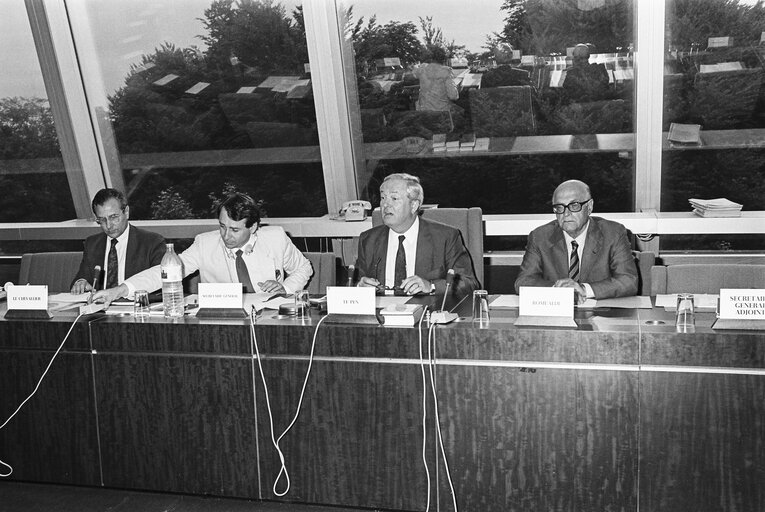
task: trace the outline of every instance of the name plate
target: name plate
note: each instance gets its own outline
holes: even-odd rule
[[[765,289],[720,289],[720,306],[719,317],[722,319],[736,319],[759,320],[765,321]]]
[[[376,315],[375,307],[376,303],[375,294],[375,288],[371,287],[335,287],[331,286],[327,288],[327,313],[329,314]]]
[[[574,288],[537,287],[521,286],[519,289],[519,315],[526,316],[565,317],[573,318],[574,310]]]
[[[199,283],[198,290],[199,308],[243,308],[243,296],[241,283]]]
[[[48,307],[48,285],[15,285],[6,288],[7,296],[7,306],[8,310],[43,310],[47,311]]]

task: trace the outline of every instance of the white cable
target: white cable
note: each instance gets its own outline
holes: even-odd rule
[[[426,452],[427,426],[426,428],[427,406],[426,402],[427,396],[427,380],[425,370],[425,362],[423,357],[422,344],[422,322],[426,314],[423,314],[420,318],[418,325],[418,343],[422,383],[422,459],[425,470],[427,482],[427,499],[425,512],[429,512],[431,489],[431,480],[427,461]],[[425,313],[428,313],[427,307]]]
[[[281,467],[272,487],[272,491],[276,496],[281,497],[288,493],[291,485],[284,455],[279,445],[280,442],[295,423],[299,415],[305,391],[310,374],[314,357],[314,353],[319,326],[327,317],[322,317],[317,324],[314,333],[310,353],[308,366],[294,417],[278,438],[274,438],[274,424],[267,385],[261,362],[261,358],[255,334],[254,321],[250,314],[251,352],[255,349],[252,355],[256,356],[263,384],[270,427],[271,441],[276,450],[280,460]],[[284,474],[286,481],[286,487],[284,491],[280,493],[276,488],[282,476]]]
[[[447,479],[451,492],[454,512],[458,512],[456,497],[448,463],[444,448],[440,424],[438,402],[435,385],[434,372],[434,368],[436,363],[435,358],[435,331],[434,326],[438,324],[433,324],[429,330],[428,343],[428,357],[430,364],[430,374],[431,386],[434,402],[435,423],[437,428],[438,440],[442,457],[444,462]],[[431,356],[431,333],[433,342],[432,341],[433,350]]]
[[[20,404],[17,408],[0,426],[1,431],[21,409],[32,397],[38,390],[42,382],[60,351],[63,347],[77,322],[83,314],[81,312],[75,319],[64,338],[45,369],[32,392]],[[0,460],[0,465],[8,468],[8,474],[0,473],[0,477],[4,478],[9,476],[12,474],[13,470],[12,466]]]

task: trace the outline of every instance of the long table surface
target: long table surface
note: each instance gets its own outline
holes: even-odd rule
[[[479,327],[467,315],[452,324],[434,327],[431,340],[426,329],[326,323],[315,311],[307,322],[263,314],[251,328],[248,320],[163,319],[95,315],[79,320],[37,393],[0,434],[0,459],[14,466],[9,479],[202,494],[397,510],[424,510],[429,499],[432,510],[452,510],[451,493],[437,441],[436,411],[459,510],[468,511],[505,510],[765,510],[765,405],[765,334],[754,331],[714,331],[712,313],[697,313],[695,334],[675,333],[673,313],[659,309],[596,309],[576,311],[577,329],[516,328],[517,310],[493,310],[489,325]],[[49,321],[0,321],[0,421],[4,420],[33,388],[76,316],[60,311]],[[315,351],[298,418],[280,442],[291,483],[287,494],[284,474],[273,488],[281,463],[272,443],[269,404],[276,437],[294,420],[315,336]]]

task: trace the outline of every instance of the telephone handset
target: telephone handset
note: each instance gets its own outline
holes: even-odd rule
[[[345,217],[345,221],[362,221],[366,219],[368,210],[371,212],[372,207],[370,201],[358,200],[353,201],[344,202],[340,214]]]

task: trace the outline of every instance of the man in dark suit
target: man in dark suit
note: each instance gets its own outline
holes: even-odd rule
[[[165,241],[161,235],[129,225],[129,207],[123,194],[115,189],[105,188],[97,193],[92,202],[92,207],[96,220],[104,232],[89,237],[85,240],[83,258],[79,269],[71,285],[71,292],[77,294],[93,290],[94,267],[99,265],[102,269],[100,281],[95,284],[96,288],[110,288],[116,286],[130,276],[160,263],[165,251]]]
[[[558,185],[553,196],[553,209],[557,219],[536,229],[529,236],[519,275],[515,283],[516,292],[522,286],[575,287],[578,303],[588,298],[600,299],[636,295],[638,278],[626,230],[621,224],[596,217],[590,217],[593,207],[593,200],[588,186],[579,180],[571,180]]]
[[[445,292],[447,270],[453,269],[455,273],[453,293],[458,296],[464,296],[480,286],[476,278],[471,257],[465,246],[459,231],[452,227],[420,218],[418,214],[423,201],[423,190],[418,178],[409,174],[400,173],[387,176],[381,186],[381,211],[383,224],[361,233],[359,240],[357,267],[359,274],[358,286],[371,286],[381,289],[392,289],[408,295]]]

